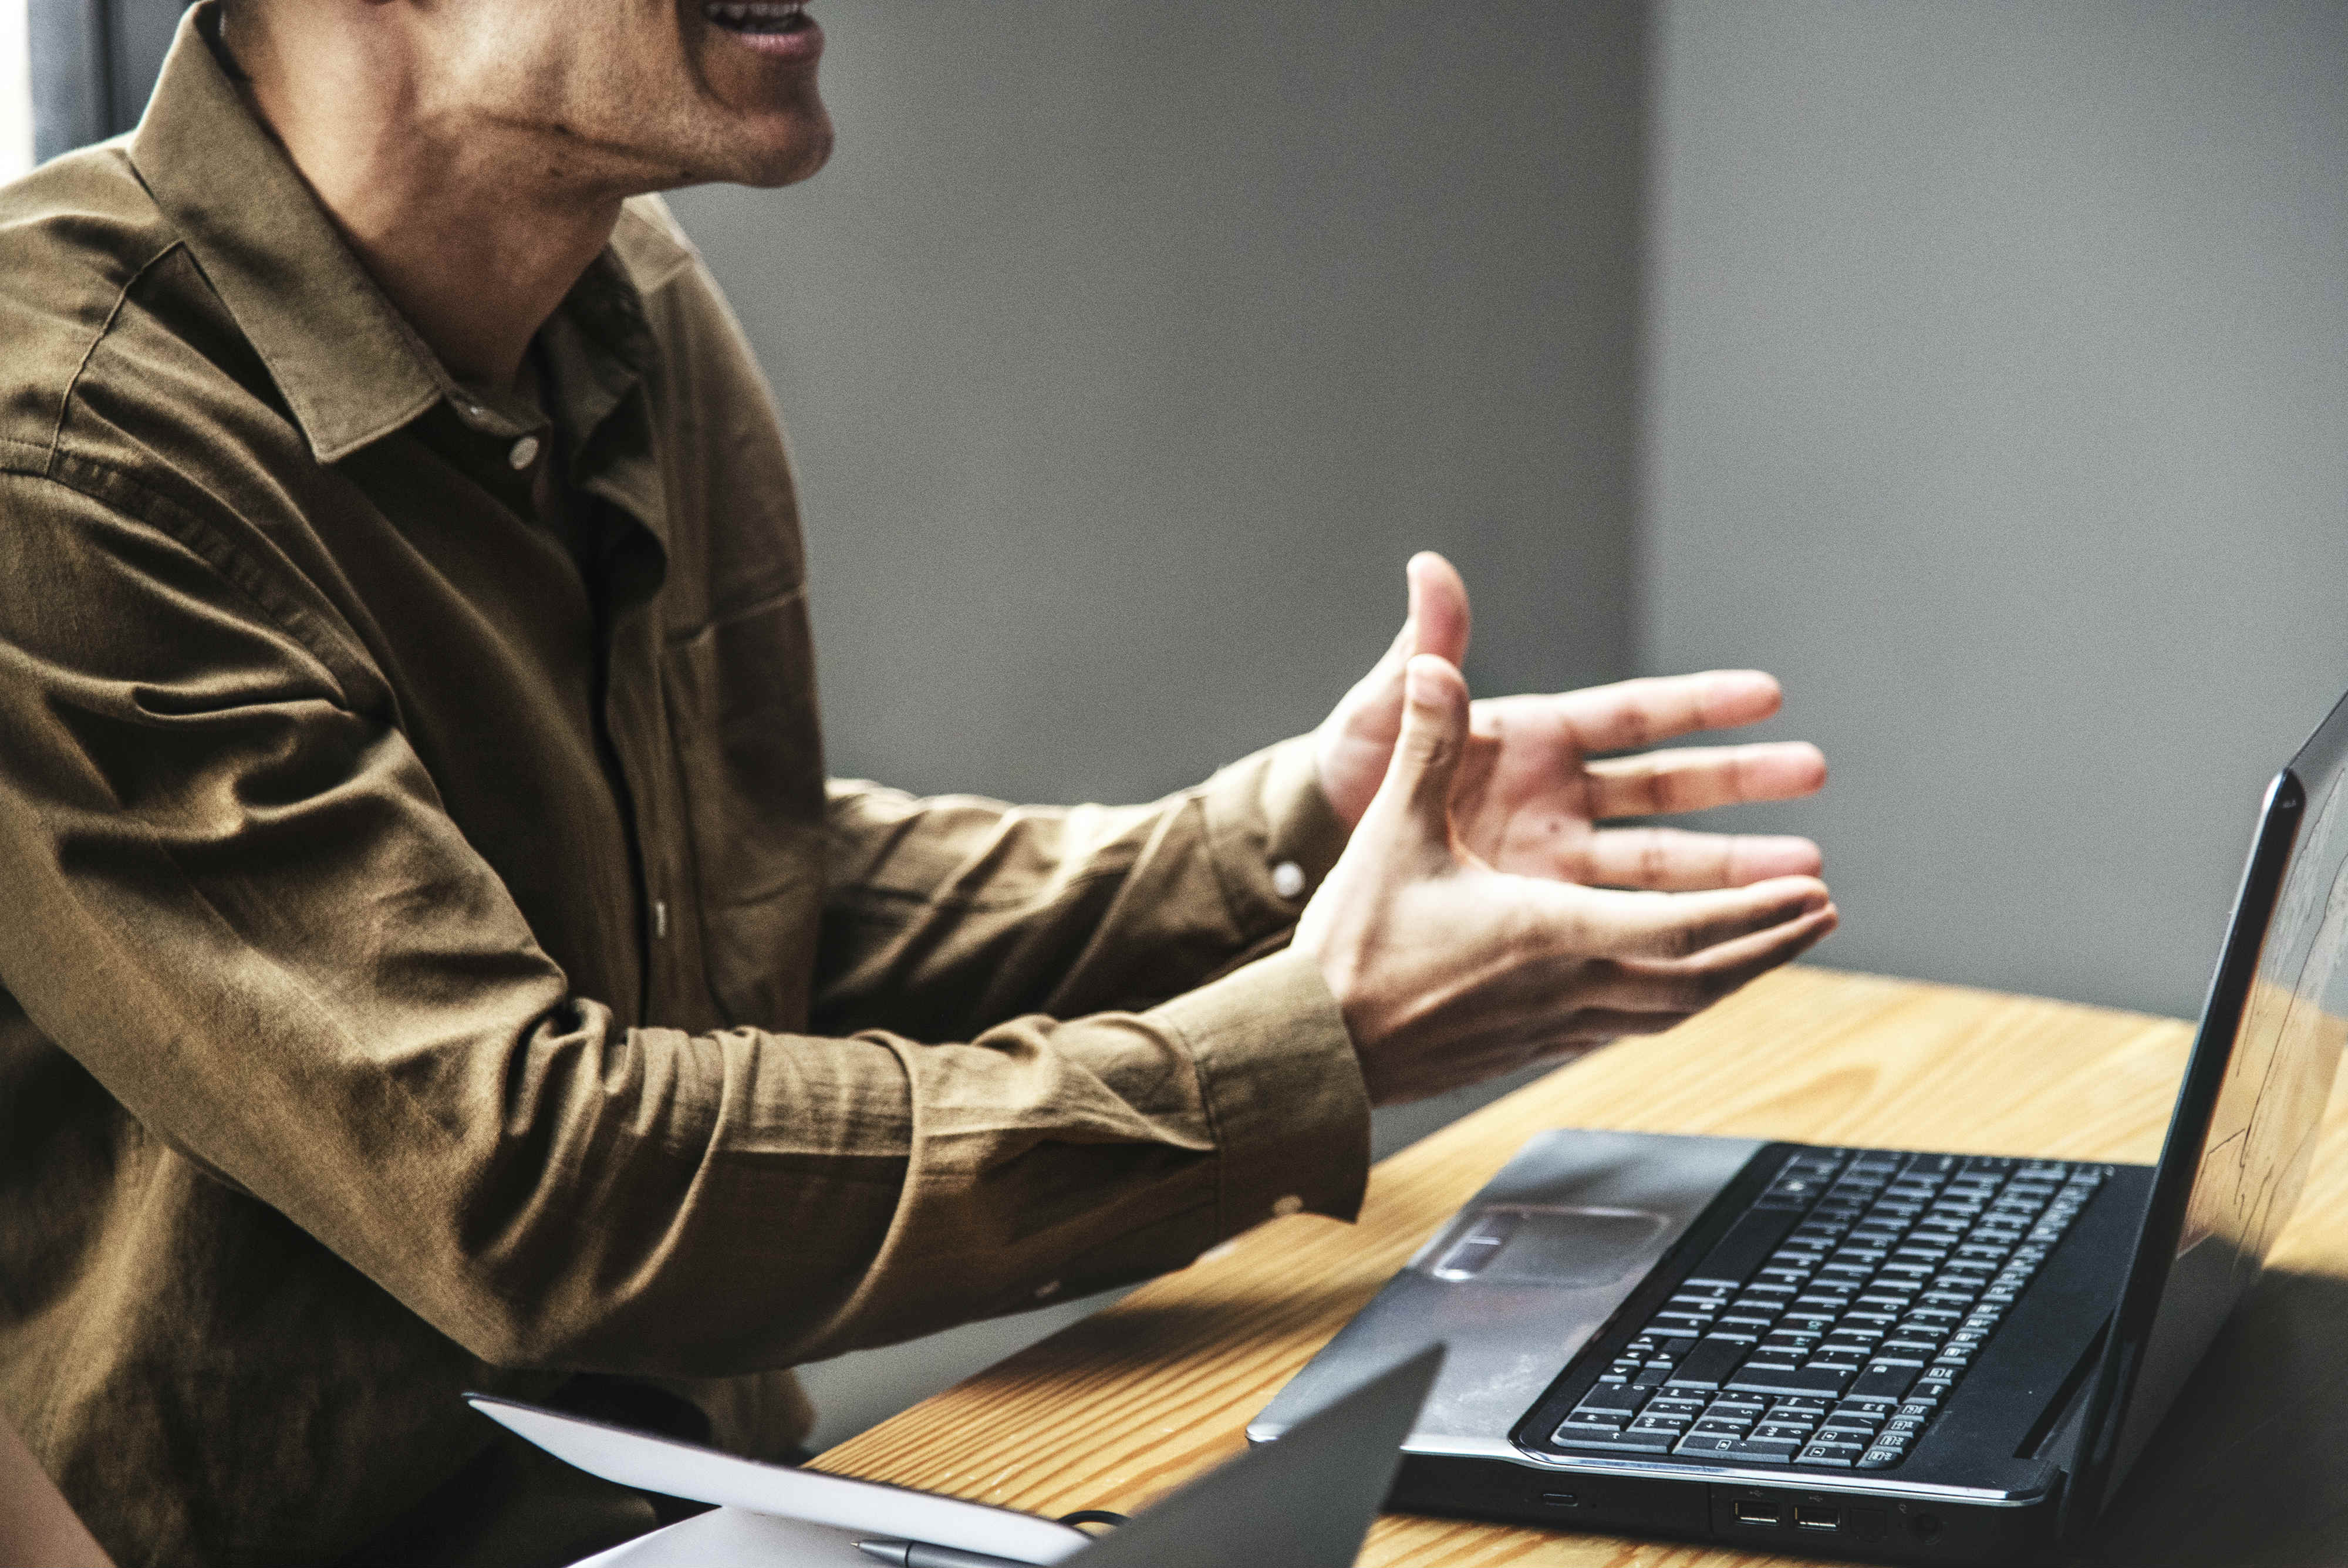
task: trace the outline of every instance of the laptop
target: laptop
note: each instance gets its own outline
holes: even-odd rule
[[[1247,1450],[1097,1539],[1064,1522],[932,1493],[818,1471],[775,1466],[499,1397],[467,1395],[475,1409],[570,1464],[620,1485],[717,1505],[715,1510],[601,1553],[574,1568],[872,1568],[876,1560],[942,1565],[1082,1563],[1085,1568],[1227,1568],[1234,1564],[1277,1563],[1285,1568],[1350,1568],[1388,1489],[1406,1435],[1445,1358],[1442,1346],[1419,1346],[1390,1364],[1357,1364],[1352,1383],[1326,1387],[1323,1407],[1303,1410],[1282,1446]]]
[[[1920,1563],[2002,1563],[2080,1544],[2231,1310],[2253,1284],[2303,1184],[2348,1023],[2337,975],[2348,936],[2348,702],[2344,697],[2271,784],[2161,1155],[2156,1166],[1599,1131],[1550,1130],[1532,1139],[1249,1427],[1252,1442],[1282,1440],[1301,1411],[1406,1346],[1444,1340],[1450,1358],[1407,1439],[1389,1505],[1396,1509]]]

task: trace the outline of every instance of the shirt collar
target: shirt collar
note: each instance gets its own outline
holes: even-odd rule
[[[274,380],[319,461],[331,463],[403,428],[444,399],[465,423],[493,435],[520,435],[530,423],[510,398],[487,397],[459,385],[364,269],[283,150],[252,114],[211,46],[217,7],[208,0],[184,15],[149,103],[129,143],[131,162]],[[630,211],[608,246],[561,307],[582,329],[582,346],[595,358],[616,355],[621,363],[595,367],[594,424],[615,407],[646,364],[641,292],[691,261],[691,251],[659,222]],[[575,437],[587,438],[592,426],[572,426]]]

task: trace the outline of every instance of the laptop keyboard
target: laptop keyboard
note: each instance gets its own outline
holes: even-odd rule
[[[1554,1436],[1559,1446],[1622,1454],[1667,1454],[1717,1462],[1879,1470],[1900,1464],[2046,1257],[2106,1177],[2107,1167],[2007,1158],[1813,1149],[1794,1154],[1574,1408]]]

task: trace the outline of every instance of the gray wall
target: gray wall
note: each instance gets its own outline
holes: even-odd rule
[[[1787,679],[1787,732],[1819,739],[1836,766],[1822,800],[1751,818],[1818,836],[1847,917],[1824,961],[2183,1013],[2197,1007],[2260,782],[2348,680],[2348,12],[2336,5],[1668,4],[1653,31],[1632,6],[1161,6],[1056,0],[983,11],[836,0],[826,76],[844,136],[834,168],[788,193],[689,192],[675,203],[740,308],[779,390],[806,475],[834,762],[919,789],[974,788],[1026,799],[1142,798],[1315,718],[1392,632],[1400,558],[1420,543],[1453,550],[1478,590],[1479,689],[1548,686],[1645,669],[1761,664]],[[827,1438],[844,1434],[1059,1322],[1070,1308],[814,1368]],[[1457,1109],[1381,1119],[1388,1147]]]
[[[2262,783],[2348,681],[2348,10],[2336,4],[1750,5],[1737,0],[1674,0],[1661,17],[1641,658],[1647,668],[1756,663],[1780,671],[1792,694],[1784,730],[1820,740],[1836,770],[1825,798],[1772,820],[1798,822],[1823,841],[1846,923],[1823,961],[2183,1014],[2198,1009]]]
[[[1645,11],[1635,5],[1162,5],[1055,0],[983,7],[828,0],[825,84],[841,134],[834,164],[811,183],[775,194],[712,188],[672,199],[759,348],[794,438],[808,513],[831,765],[921,790],[974,789],[1023,799],[1142,799],[1196,780],[1221,761],[1316,723],[1400,624],[1402,561],[1417,547],[1444,548],[1468,571],[1479,615],[1472,673],[1486,688],[1570,686],[1626,674],[1630,659]],[[824,1443],[848,1435],[1088,1310],[1083,1302],[808,1368]],[[1377,1150],[1395,1149],[1508,1086],[1378,1114]]]
[[[1421,545],[1452,551],[1478,591],[1482,670],[1496,682],[1550,684],[1612,676],[1627,666],[1643,13],[1632,5],[1135,4],[1052,0],[994,7],[839,0],[826,5],[825,88],[841,131],[834,164],[810,184],[780,192],[687,191],[674,205],[731,294],[775,382],[802,468],[817,585],[815,607],[833,766],[919,789],[971,789],[1026,799],[1144,799],[1197,779],[1220,762],[1312,725],[1386,645],[1401,617],[1401,562]]]

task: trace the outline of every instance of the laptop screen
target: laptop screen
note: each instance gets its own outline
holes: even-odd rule
[[[2302,1189],[2348,1026],[2348,698],[2344,698],[2273,783],[2163,1154],[2105,1374],[2097,1459],[2109,1459],[2105,1497],[2125,1476],[2234,1305],[2252,1285]]]

